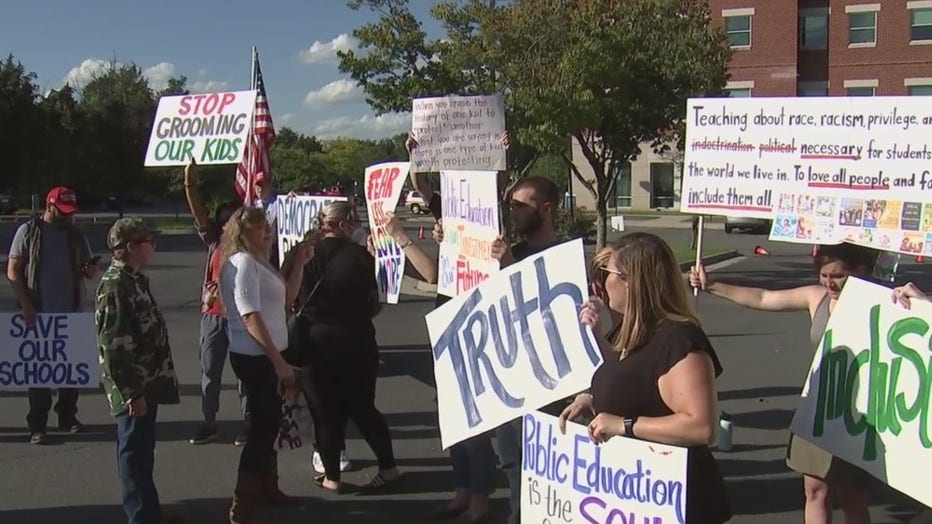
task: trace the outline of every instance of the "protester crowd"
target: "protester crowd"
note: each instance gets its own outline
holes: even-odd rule
[[[332,202],[317,218],[316,227],[279,262],[275,245],[276,196],[270,176],[256,176],[256,200],[246,207],[234,201],[223,203],[210,215],[198,192],[194,165],[185,170],[184,187],[196,228],[208,251],[201,292],[200,355],[203,423],[191,437],[190,444],[201,445],[217,439],[220,384],[227,357],[239,382],[244,426],[235,443],[242,447],[229,517],[230,524],[257,522],[259,506],[294,503],[279,487],[276,446],[283,399],[303,395],[312,415],[315,436],[312,462],[319,488],[338,493],[350,491],[340,477],[351,465],[345,453],[346,425],[352,420],[378,459],[378,472],[362,491],[388,494],[405,480],[395,461],[390,429],[376,405],[378,346],[373,319],[380,311],[374,256],[352,202]],[[727,522],[732,514],[722,474],[710,450],[719,428],[716,378],[724,369],[694,310],[689,285],[748,307],[771,311],[807,310],[812,318],[811,343],[817,346],[847,277],[869,275],[877,252],[848,244],[822,247],[816,260],[819,284],[777,292],[713,281],[699,264],[684,281],[672,249],[657,235],[632,232],[595,255],[590,271],[591,300],[581,305],[579,321],[592,328],[604,359],[587,392],[542,408],[561,420],[585,422],[591,441],[601,443],[618,436],[688,447],[687,523]],[[117,428],[117,465],[126,517],[131,524],[154,524],[176,520],[162,511],[153,478],[156,421],[159,405],[180,402],[167,327],[144,274],[156,251],[157,234],[140,218],[118,219],[106,238],[112,257],[96,291],[95,310],[103,385]],[[38,313],[81,311],[85,282],[97,276],[100,257],[93,257],[86,238],[74,224],[77,202],[73,191],[59,186],[48,193],[45,212],[17,229],[6,272],[27,322],[34,322]],[[429,517],[474,523],[492,520],[488,498],[495,489],[498,466],[505,472],[510,492],[508,523],[520,523],[522,445],[519,419],[450,447],[454,496]],[[869,522],[866,473],[794,435],[790,440],[787,465],[804,476],[806,523],[831,522],[831,495],[838,497],[848,523]],[[515,183],[505,200],[519,242],[513,244],[503,235],[492,246],[493,255],[504,268],[561,243],[553,221],[561,196],[552,180],[529,176]],[[436,282],[438,264],[409,238],[398,219],[392,216],[387,227],[414,269],[426,280]],[[32,444],[45,444],[52,395],[50,389],[30,389],[27,421]],[[79,433],[77,390],[60,389],[55,407],[60,429]],[[422,173],[412,173],[412,185],[425,198],[435,219],[433,239],[443,241],[441,200]],[[894,291],[893,300],[908,307],[911,299],[929,299],[911,283]],[[439,308],[449,297],[437,296]]]

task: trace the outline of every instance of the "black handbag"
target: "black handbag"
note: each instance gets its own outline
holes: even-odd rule
[[[328,271],[337,257],[344,249],[340,249],[326,265],[316,283],[297,311],[288,317],[286,324],[288,339],[287,348],[280,353],[284,360],[289,364],[296,367],[305,367],[313,345],[309,337],[310,321],[303,314],[306,308],[316,294]]]

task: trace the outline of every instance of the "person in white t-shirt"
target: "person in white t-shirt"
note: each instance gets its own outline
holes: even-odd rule
[[[302,271],[294,271],[283,278],[269,262],[272,233],[263,209],[246,207],[236,211],[228,221],[221,239],[222,264],[220,282],[222,300],[226,310],[231,365],[246,394],[251,420],[247,442],[241,452],[236,486],[229,517],[231,524],[253,522],[259,503],[283,504],[295,501],[278,490],[277,457],[274,447],[280,424],[282,392],[296,388],[296,371],[279,353],[287,347],[286,305],[293,302],[301,285]],[[301,244],[296,255],[298,268],[302,268],[313,255],[311,243]]]

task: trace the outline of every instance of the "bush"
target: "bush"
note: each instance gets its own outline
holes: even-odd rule
[[[569,239],[581,238],[585,241],[589,241],[596,233],[595,223],[596,217],[590,213],[583,212],[580,208],[575,209],[571,218],[570,211],[560,207],[555,218],[555,226],[558,237]]]

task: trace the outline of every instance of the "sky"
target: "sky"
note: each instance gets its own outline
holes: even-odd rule
[[[364,99],[363,91],[346,75],[339,73],[336,51],[358,48],[352,30],[377,17],[368,10],[352,11],[343,0],[268,0],[264,2],[237,0],[1,0],[3,5],[0,21],[0,57],[11,53],[29,71],[36,73],[42,92],[62,87],[66,82],[79,86],[114,61],[141,66],[154,89],[162,88],[171,76],[185,75],[192,93],[249,89],[251,46],[257,46],[275,129],[287,126],[299,132],[325,138],[339,137],[382,138],[410,129],[410,114],[376,116]],[[433,0],[410,0],[411,9],[424,23],[429,36],[438,37],[440,29],[427,13]]]

